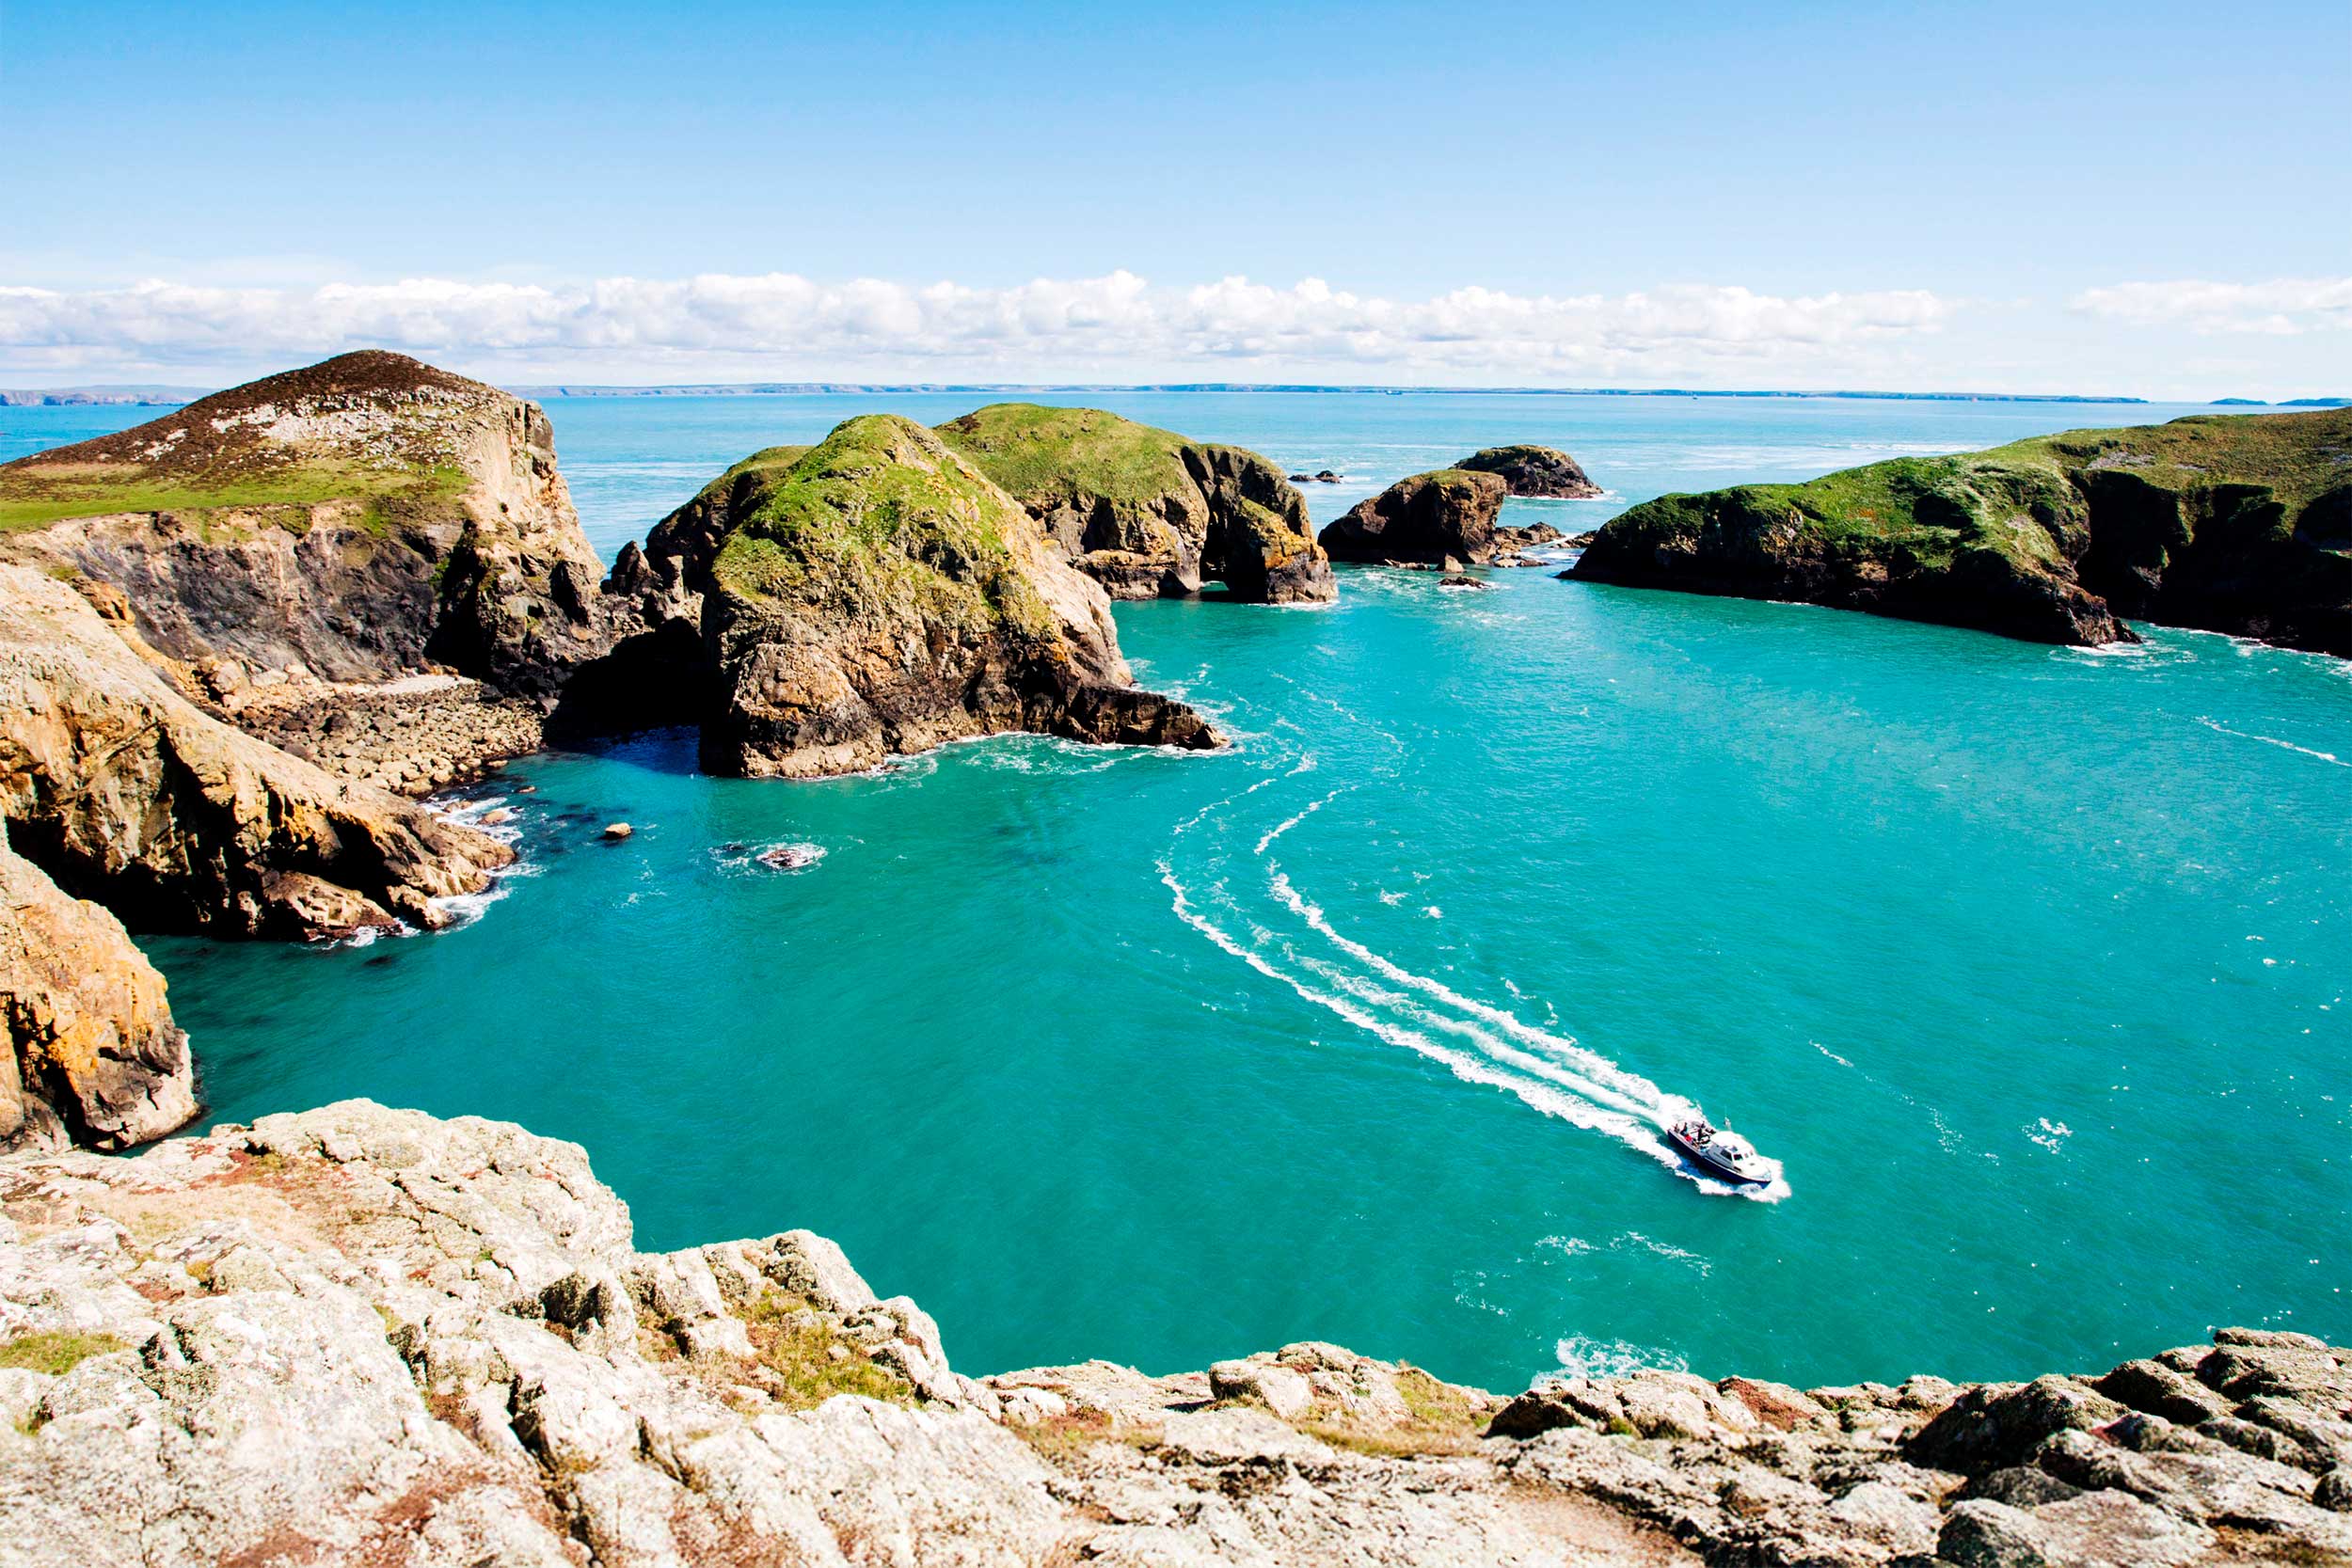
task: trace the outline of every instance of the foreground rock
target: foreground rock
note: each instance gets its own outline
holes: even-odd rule
[[[1509,496],[1527,498],[1593,499],[1604,494],[1571,455],[1557,449],[1535,445],[1516,445],[1484,449],[1454,466],[1467,471],[1494,473],[1504,479]]]
[[[771,449],[736,466],[616,561],[608,592],[633,604],[634,629],[602,664],[583,671],[575,689],[608,713],[666,699],[701,721],[703,765],[733,775],[806,777],[854,771],[955,738],[1025,729],[1080,740],[1201,748],[1220,740],[1191,707],[1133,687],[1102,588],[1069,564],[1027,511],[930,431],[894,415],[850,420],[815,449]]]
[[[2077,645],[2133,640],[2122,618],[2146,618],[2352,657],[2352,411],[2186,418],[2159,426],[2072,432],[1958,457],[1896,459],[1795,485],[1756,485],[1645,501],[1604,525],[1574,569],[1579,579],[1753,597],[1799,600]]]
[[[2304,1336],[2231,1331],[2100,1379],[1958,1386],[1933,1379],[1816,1390],[1661,1371],[1543,1386],[1509,1402],[1331,1345],[1308,1341],[1164,1378],[1102,1361],[971,1379],[952,1370],[938,1325],[911,1300],[878,1296],[835,1246],[804,1230],[657,1255],[634,1251],[627,1212],[574,1147],[472,1117],[445,1121],[356,1101],[161,1146],[128,1162],[76,1154],[0,1160],[0,1541],[24,1568],[214,1561],[401,1565],[641,1564],[1794,1564],[2335,1562],[2352,1548],[2344,1480],[2348,1355]],[[2163,1401],[2194,1426],[2135,1406],[2113,1390]]]
[[[8,557],[91,577],[126,594],[143,637],[167,656],[196,665],[229,658],[254,672],[299,667],[333,681],[388,681],[437,660],[511,695],[550,699],[570,667],[596,652],[591,601],[602,567],[581,533],[556,461],[548,420],[536,405],[399,355],[366,350],[216,393],[136,428],[0,465],[0,518]]]
[[[1241,448],[1199,442],[1102,411],[1007,404],[987,406],[937,428],[939,436],[1024,505],[1069,559],[1120,599],[1198,594],[1205,579],[1221,580],[1234,596],[1250,602],[1325,602],[1336,596],[1327,559],[1314,539],[1302,499],[1275,465]]]
[[[0,804],[11,844],[75,895],[96,898],[135,926],[235,934],[336,935],[402,920],[427,927],[446,923],[436,899],[479,891],[511,854],[503,846],[382,791],[344,783],[199,710],[66,584],[26,567],[0,565]]]
[[[123,1148],[165,1134],[194,1117],[198,1108],[186,1036],[171,1020],[163,978],[132,943],[120,923],[98,906],[71,896],[0,840],[0,1015],[5,1015],[7,1047],[0,1058],[0,1150],[64,1148],[69,1142],[104,1149]]]

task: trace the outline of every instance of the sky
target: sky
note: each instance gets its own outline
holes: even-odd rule
[[[1563,5],[809,6],[469,3],[163,5],[0,0],[0,386],[228,382],[358,346],[393,347],[499,382],[1175,381],[1963,390],[2276,399],[2352,392],[2352,3]]]

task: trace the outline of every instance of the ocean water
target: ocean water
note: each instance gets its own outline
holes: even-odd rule
[[[1096,750],[1018,736],[948,748],[868,777],[803,784],[704,779],[683,733],[528,760],[455,809],[516,808],[522,866],[461,930],[336,949],[151,940],[222,1120],[353,1096],[514,1119],[583,1143],[654,1248],[807,1227],[836,1238],[880,1291],[923,1301],[968,1372],[1102,1355],[1164,1371],[1315,1337],[1502,1389],[1547,1371],[1659,1365],[1817,1382],[2097,1368],[2241,1322],[2352,1336],[2352,668],[2208,635],[2153,629],[2139,648],[2077,652],[1814,609],[1580,585],[1536,571],[1488,571],[1488,592],[1440,589],[1433,575],[1342,568],[1338,607],[1281,610],[1207,600],[1120,606],[1121,639],[1141,677],[1214,711],[1238,740],[1218,755]],[[1307,489],[1319,519],[1401,475],[1503,439],[1566,446],[1613,494],[1603,501],[1512,504],[1575,531],[1650,494],[2184,412],[2164,407],[1508,397],[1109,394],[1084,400],[1352,479]],[[608,555],[734,458],[878,405],[943,420],[969,397],[558,400],[549,409],[583,520]],[[1783,1174],[1758,1197],[1695,1181],[1659,1145],[1657,1120],[1686,1099],[1750,1136]],[[15,450],[134,421],[132,410],[0,410]],[[777,844],[807,847],[793,871],[754,858]]]

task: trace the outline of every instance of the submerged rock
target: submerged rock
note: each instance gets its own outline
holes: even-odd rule
[[[1234,596],[1253,602],[1321,602],[1335,597],[1327,560],[1315,542],[1303,501],[1275,465],[1245,449],[1200,442],[1097,410],[1005,404],[985,407],[937,427],[942,439],[1020,501],[1070,560],[1120,599],[1198,593],[1204,579],[1220,580]]]
[[[2234,634],[2352,657],[2352,411],[2287,415],[2188,417],[2159,426],[2071,432],[1957,457],[1899,459],[1832,474],[1806,483],[1754,485],[1649,500],[1608,522],[1585,548],[1573,575],[1586,580],[1814,603],[1989,630],[2033,641],[2082,645],[2134,640],[2124,616]]]
[[[1512,497],[1589,499],[1604,494],[1571,455],[1557,449],[1536,445],[1516,445],[1484,449],[1454,466],[1468,471],[1495,473],[1503,479]]]
[[[1411,476],[1361,503],[1322,531],[1320,542],[1332,560],[1372,563],[1429,563],[1454,561],[1479,562],[1491,559],[1503,547],[1497,538],[1496,521],[1507,493],[1505,482],[1499,476],[1450,468]]]

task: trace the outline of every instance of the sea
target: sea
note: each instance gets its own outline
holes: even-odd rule
[[[1550,569],[1485,570],[1477,591],[1416,572],[1343,566],[1336,607],[1267,609],[1207,597],[1119,606],[1120,637],[1141,680],[1211,712],[1235,743],[1209,755],[995,737],[824,783],[707,778],[682,731],[526,758],[444,809],[509,813],[520,862],[449,931],[333,947],[147,938],[197,1053],[211,1119],[234,1122],[349,1097],[510,1120],[583,1145],[653,1250],[806,1227],[836,1239],[878,1291],[919,1300],[967,1373],[1102,1357],[1162,1373],[1306,1338],[1327,1340],[1490,1387],[1647,1366],[1820,1384],[2101,1369],[2235,1323],[2352,1334],[2352,665],[2224,637],[2144,626],[2137,645],[2069,650],[1834,610],[1560,581]],[[1066,398],[1346,478],[1303,487],[1318,523],[1404,476],[1504,441],[1564,447],[1608,490],[1597,501],[1511,501],[1508,519],[1584,531],[1645,497],[2203,411],[2153,404],[1384,393],[1094,392]],[[943,421],[982,394],[552,399],[561,460],[591,540],[608,557],[741,455],[880,408]],[[1735,1191],[1677,1163],[1660,1128],[1698,1107],[1777,1164],[1770,1185]],[[0,457],[135,423],[151,409],[0,408]]]

